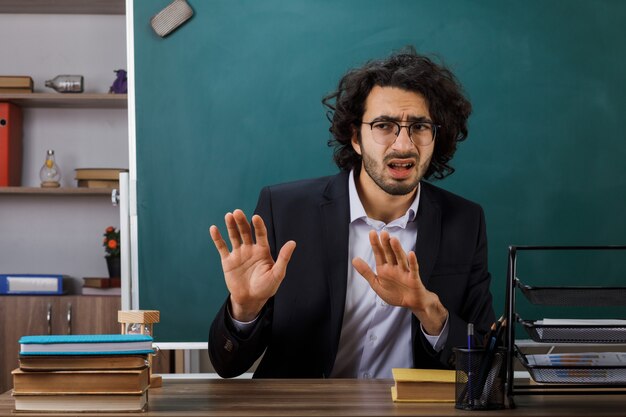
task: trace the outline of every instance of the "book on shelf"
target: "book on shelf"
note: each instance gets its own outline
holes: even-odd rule
[[[90,295],[113,296],[121,296],[121,287],[99,288],[91,287],[87,286],[83,286],[81,291],[82,295]]]
[[[65,393],[59,394],[19,394],[13,393],[16,411],[53,412],[118,412],[141,411],[145,409],[147,404],[147,390],[139,394],[69,394]]]
[[[120,370],[129,369],[142,369],[149,366],[148,355],[144,354],[131,355],[41,355],[19,356],[19,366],[21,370],[33,372],[42,371],[97,370],[109,370],[116,369]]]
[[[123,172],[128,172],[128,169],[122,168],[76,168],[75,171],[75,180],[119,180],[119,174]]]
[[[0,294],[15,295],[29,295],[33,294],[48,295],[64,294],[64,281],[67,281],[67,277],[63,275],[51,274],[0,274]]]
[[[152,346],[153,339],[151,336],[139,334],[88,334],[86,335],[56,335],[24,336],[20,338],[20,355],[69,355],[73,354],[92,355],[121,354],[145,354],[154,353]]]
[[[102,288],[112,288],[121,287],[121,279],[117,277],[111,277],[113,278],[105,277],[83,277],[83,287]]]
[[[31,90],[28,92],[32,92],[34,83],[33,84],[33,79],[29,76],[18,76],[0,75],[0,88],[4,88],[9,89],[13,88],[16,89],[26,89]]]
[[[33,91],[31,89],[25,88],[12,88],[0,87],[0,94],[31,94]]]
[[[77,186],[81,188],[97,188],[118,189],[119,187],[119,180],[88,180],[79,179],[77,182]]]
[[[37,394],[42,393],[59,394],[66,393],[70,394],[85,393],[109,394],[114,393],[139,394],[148,388],[150,382],[149,367],[141,369],[109,370],[80,370],[58,371],[40,371],[34,372],[24,371],[19,368],[12,371],[13,381],[13,392],[17,394]]]
[[[393,368],[392,373],[395,385],[391,387],[392,398],[394,402],[455,402],[455,391],[456,371],[452,370],[424,369]]]

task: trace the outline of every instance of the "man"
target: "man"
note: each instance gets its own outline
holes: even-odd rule
[[[455,151],[457,142],[466,139],[470,106],[452,72],[411,50],[348,72],[339,83],[338,90],[322,101],[332,112],[333,156],[342,173],[332,176],[263,188],[251,225],[241,209],[225,215],[231,250],[215,225],[209,231],[220,256],[230,295],[214,319],[209,333],[209,354],[216,371],[223,377],[234,377],[246,371],[263,354],[254,377],[308,377],[391,378],[392,367],[441,368],[453,366],[452,347],[467,345],[467,324],[473,322],[477,341],[494,320],[487,262],[487,244],[483,211],[479,206],[421,180],[444,177],[454,171],[448,164]]]

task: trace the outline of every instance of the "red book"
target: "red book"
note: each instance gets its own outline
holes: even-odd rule
[[[0,186],[21,186],[22,156],[22,115],[21,108],[14,104],[5,102],[0,102]]]

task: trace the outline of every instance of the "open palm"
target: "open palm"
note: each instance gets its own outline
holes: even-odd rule
[[[230,298],[233,317],[241,321],[249,321],[255,318],[267,300],[275,294],[286,273],[286,268],[296,245],[293,241],[287,242],[281,249],[275,262],[272,258],[267,237],[267,230],[263,221],[258,214],[252,217],[256,238],[256,244],[253,238],[252,228],[242,210],[236,210],[232,213],[226,213],[225,220],[231,246],[230,252],[217,226],[211,226],[210,231],[211,236],[220,256],[226,284],[230,293]]]
[[[440,302],[438,296],[425,287],[420,277],[419,267],[415,253],[411,250],[407,255],[404,251],[399,240],[391,237],[387,231],[381,232],[380,239],[376,231],[371,231],[369,237],[376,264],[376,274],[363,259],[356,257],[352,262],[353,266],[368,282],[371,287],[382,300],[391,305],[405,307],[411,310],[417,317],[426,331],[433,336],[439,333],[447,316],[447,311]]]
[[[398,239],[390,237],[386,231],[381,232],[380,240],[375,231],[371,231],[369,237],[376,263],[376,274],[361,258],[357,258],[352,262],[358,272],[367,280],[372,288],[386,304],[411,308],[417,305],[427,290],[421,282],[417,260],[413,252],[409,252],[407,257]]]

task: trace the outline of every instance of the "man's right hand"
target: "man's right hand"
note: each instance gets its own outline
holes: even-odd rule
[[[263,221],[259,215],[253,215],[252,220],[256,237],[256,243],[254,243],[251,226],[242,210],[237,209],[232,213],[226,213],[225,221],[232,249],[229,250],[217,227],[213,225],[209,228],[211,237],[219,253],[227,287],[230,293],[231,313],[234,319],[243,322],[248,322],[255,319],[269,298],[275,294],[286,273],[286,268],[296,246],[295,240],[286,242],[280,250],[276,263],[272,258],[267,236],[267,230]]]

